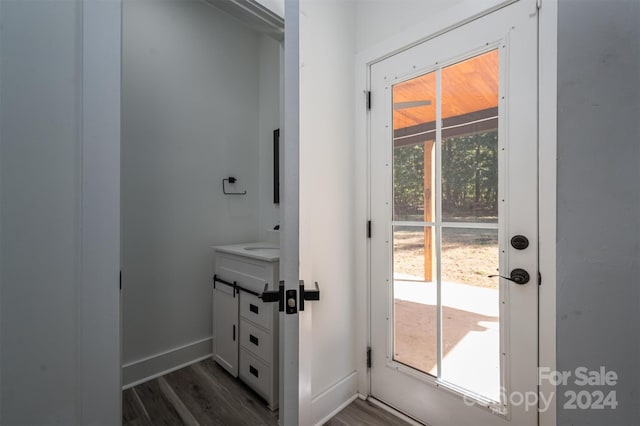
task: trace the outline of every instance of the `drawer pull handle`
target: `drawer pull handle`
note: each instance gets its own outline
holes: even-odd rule
[[[254,305],[255,304],[250,304],[249,307],[251,312],[256,313],[254,314],[259,314],[259,310],[258,306]]]
[[[255,336],[250,334],[249,338],[250,342],[257,346],[259,345],[259,339]]]
[[[250,365],[249,367],[250,373],[256,377],[257,378],[259,377],[259,373],[257,369]]]

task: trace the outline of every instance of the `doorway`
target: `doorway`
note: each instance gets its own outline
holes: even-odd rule
[[[233,2],[177,1],[123,1],[122,17],[121,192],[122,347],[122,382],[127,389],[181,367],[211,358],[213,337],[212,325],[213,309],[212,299],[215,264],[213,246],[262,241],[276,244],[278,239],[279,207],[273,201],[273,130],[281,127],[280,101],[282,17],[278,19],[280,28],[260,26],[217,7],[218,3],[231,6]],[[265,19],[276,16],[260,9]],[[228,311],[229,318],[240,314]]]
[[[413,417],[432,425],[537,424],[537,400],[525,400],[526,395],[537,395],[537,269],[537,179],[537,15],[531,15],[525,2],[517,2],[371,65],[370,77],[373,102],[370,114],[370,205],[373,230],[370,258],[371,395]]]

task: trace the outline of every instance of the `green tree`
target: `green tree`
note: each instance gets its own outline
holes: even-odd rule
[[[481,217],[496,217],[498,209],[498,131],[493,131],[444,139],[442,146],[442,209],[445,220],[457,220],[468,216]],[[394,148],[394,210],[396,218],[407,220],[421,220],[424,213],[424,144],[416,144]]]
[[[401,218],[405,220],[420,220],[424,210],[424,144],[417,144],[394,148],[394,214],[396,218]]]

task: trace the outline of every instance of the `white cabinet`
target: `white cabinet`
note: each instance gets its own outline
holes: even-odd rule
[[[237,340],[238,328],[238,309],[237,296],[233,287],[218,284],[214,288],[213,302],[214,360],[236,378],[238,375],[238,345]]]
[[[215,272],[217,281],[214,288],[213,317],[214,341],[214,360],[233,375],[238,377],[266,400],[270,409],[275,410],[278,406],[278,303],[263,303],[259,296],[265,289],[276,290],[278,286],[279,251],[275,249],[260,249],[260,247],[269,247],[268,242],[238,245],[215,247]]]

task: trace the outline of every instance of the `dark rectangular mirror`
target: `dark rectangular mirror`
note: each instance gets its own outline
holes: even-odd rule
[[[274,163],[273,172],[273,199],[275,204],[279,204],[280,195],[279,168],[279,145],[280,129],[275,129],[273,132],[273,165]]]

